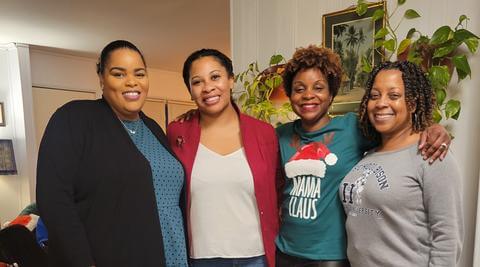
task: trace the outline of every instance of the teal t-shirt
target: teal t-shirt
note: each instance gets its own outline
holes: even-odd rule
[[[326,126],[316,132],[305,132],[302,128],[300,120],[285,124],[277,128],[283,168],[285,172],[285,184],[282,194],[281,211],[282,219],[279,234],[276,240],[276,245],[283,253],[302,258],[314,260],[337,260],[346,259],[345,215],[338,193],[338,188],[342,180],[372,145],[362,135],[358,125],[357,117],[353,112],[345,115],[333,118]]]

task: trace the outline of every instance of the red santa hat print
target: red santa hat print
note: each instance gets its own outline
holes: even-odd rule
[[[323,178],[325,175],[326,169],[326,165],[330,166],[335,165],[338,159],[334,153],[331,153],[327,146],[321,142],[312,142],[300,148],[300,150],[295,153],[285,165],[285,170],[287,177],[293,178],[293,177],[301,175],[314,175]]]

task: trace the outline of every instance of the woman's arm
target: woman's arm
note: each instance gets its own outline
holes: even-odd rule
[[[94,263],[84,226],[79,217],[74,201],[74,179],[80,164],[80,156],[83,143],[83,135],[76,126],[80,122],[70,120],[68,110],[65,106],[55,112],[48,124],[40,145],[37,167],[37,201],[41,217],[44,221],[48,231],[51,249],[49,253],[54,253],[53,258],[71,266],[93,266]]]
[[[453,158],[448,155],[443,161],[438,161],[429,166],[425,165],[425,169],[423,177],[423,188],[424,202],[431,231],[432,237],[429,266],[454,266],[459,259],[462,251],[464,230],[463,222],[462,199],[461,191],[462,187],[460,173]]]

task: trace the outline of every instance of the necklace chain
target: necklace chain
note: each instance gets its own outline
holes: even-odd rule
[[[124,127],[129,133],[133,135],[136,134],[138,127],[138,123],[133,122],[135,123],[135,128],[133,129],[128,128],[124,122],[120,119],[120,121]]]

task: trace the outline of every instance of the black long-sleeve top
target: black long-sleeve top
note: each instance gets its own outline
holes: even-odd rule
[[[57,110],[49,121],[40,145],[37,170],[37,200],[41,216],[45,223],[49,234],[49,246],[50,266],[60,266],[84,267],[94,265],[98,267],[111,266],[165,266],[162,236],[152,180],[152,173],[148,162],[134,144],[121,123],[104,99],[73,101],[68,103]],[[170,151],[163,131],[154,121],[141,113],[141,118],[162,145]]]

